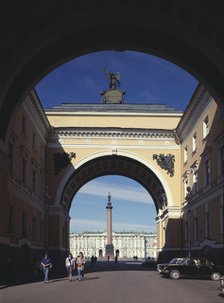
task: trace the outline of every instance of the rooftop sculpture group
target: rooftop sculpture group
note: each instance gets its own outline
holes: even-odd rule
[[[125,91],[121,90],[118,90],[117,87],[120,86],[120,73],[118,72],[114,73],[110,72],[107,68],[104,68],[104,72],[106,76],[109,81],[109,90],[103,90],[101,93],[101,94],[103,98],[103,103],[115,104],[124,103],[124,97]]]
[[[104,71],[109,81],[109,89],[112,90],[116,89],[118,85],[119,87],[120,85],[120,74],[119,72],[115,73],[109,72],[110,71],[106,68],[104,68]]]

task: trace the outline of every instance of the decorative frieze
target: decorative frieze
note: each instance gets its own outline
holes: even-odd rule
[[[54,129],[52,134],[58,136],[56,137],[65,138],[72,138],[76,137],[80,138],[84,137],[93,138],[100,138],[104,137],[109,138],[128,138],[149,139],[154,139],[175,140],[175,136],[173,131],[165,130],[143,130],[145,129],[138,130],[124,129],[120,130],[116,129],[111,130],[97,129]]]

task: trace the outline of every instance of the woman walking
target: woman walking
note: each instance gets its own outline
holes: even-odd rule
[[[84,270],[85,262],[85,258],[82,252],[80,252],[76,259],[77,266],[78,276],[78,280],[80,281],[84,281]]]
[[[73,270],[75,267],[75,260],[72,255],[73,254],[69,253],[67,258],[65,260],[65,264],[68,274],[69,280],[71,283],[72,279],[72,276]]]

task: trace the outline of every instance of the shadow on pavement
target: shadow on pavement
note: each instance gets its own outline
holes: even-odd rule
[[[139,261],[118,261],[117,263],[113,261],[98,261],[93,265],[88,260],[85,267],[85,274],[94,272],[117,271],[156,271],[156,267],[147,267],[141,265],[143,264]],[[13,286],[18,285],[33,283],[43,281],[43,273],[39,272],[37,276],[32,272],[27,272],[23,272],[17,273],[14,272],[3,278],[2,276],[0,279],[0,289],[1,289]],[[56,282],[62,280],[67,277],[67,273],[65,268],[60,269],[54,268],[49,272],[49,280]],[[100,277],[94,277],[90,278],[86,277],[86,279],[96,279]],[[76,269],[74,272],[74,278],[77,274]]]

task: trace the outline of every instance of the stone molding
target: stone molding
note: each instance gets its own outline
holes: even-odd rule
[[[175,141],[175,135],[173,131],[165,130],[156,130],[154,129],[150,130],[138,129],[134,130],[130,129],[94,129],[87,128],[75,129],[71,129],[64,128],[66,129],[55,129],[52,131],[52,135],[53,134],[60,137],[76,137],[101,138],[105,137],[109,138],[113,137],[120,138],[134,138],[159,139],[163,139],[167,140],[167,139]]]
[[[195,93],[192,98],[186,110],[185,111],[183,116],[179,124],[176,129],[178,137],[179,137],[180,141],[183,141],[191,131],[195,124],[195,121],[198,121],[201,115],[206,107],[209,103],[211,99],[211,96],[202,85],[197,88]]]

